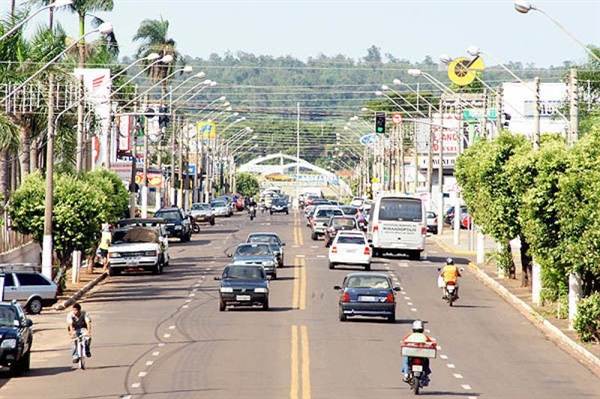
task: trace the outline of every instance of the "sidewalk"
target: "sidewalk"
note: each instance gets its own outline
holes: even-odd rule
[[[107,273],[102,271],[102,267],[94,268],[92,272],[90,272],[85,268],[80,269],[79,280],[73,284],[72,279],[72,269],[68,270],[66,278],[66,286],[62,294],[59,295],[57,303],[52,308],[56,311],[61,311],[71,306],[87,292],[97,284],[102,281],[107,277]]]
[[[535,305],[531,300],[531,290],[527,287],[521,287],[521,278],[520,259],[518,248],[513,243],[513,256],[517,265],[516,269],[517,279],[499,278],[495,265],[487,263],[476,264],[477,239],[471,236],[471,232],[464,230],[460,231],[458,244],[454,245],[454,232],[450,227],[445,225],[442,234],[432,236],[427,238],[436,243],[441,247],[450,252],[456,253],[456,258],[463,258],[468,259],[471,270],[477,278],[496,292],[543,331],[546,336],[564,350],[584,364],[596,375],[600,376],[600,345],[581,343],[576,332],[568,328],[568,320],[557,318],[553,307]],[[496,243],[492,238],[486,236],[484,240],[484,252],[488,254],[496,249]]]

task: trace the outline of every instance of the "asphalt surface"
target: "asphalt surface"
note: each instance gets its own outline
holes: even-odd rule
[[[374,258],[372,271],[389,273],[403,289],[398,295],[397,321],[391,324],[382,319],[355,318],[345,323],[338,322],[336,284],[340,284],[345,274],[359,269],[347,267],[329,270],[323,241],[312,241],[300,213],[260,215],[252,223],[244,213],[217,220],[216,226],[206,227],[188,243],[173,241],[170,246],[172,262],[163,275],[131,274],[106,278],[79,301],[94,319],[93,353],[86,370],[75,369],[70,361],[69,342],[65,327],[66,312],[46,313],[33,317],[36,331],[32,356],[32,370],[22,376],[8,379],[0,373],[0,398],[392,398],[413,396],[408,386],[401,381],[400,338],[410,331],[410,323],[416,318],[424,319],[429,335],[437,339],[441,348],[437,359],[432,361],[431,385],[421,393],[443,398],[600,398],[600,381],[591,372],[547,339],[538,328],[482,283],[467,268],[461,283],[460,300],[452,309],[443,301],[436,283],[437,269],[449,254],[430,240],[426,259],[414,262],[402,257]],[[218,312],[218,281],[213,280],[228,262],[227,254],[252,231],[276,231],[285,242],[285,268],[278,270],[278,279],[271,282],[271,310],[241,309]],[[468,262],[455,255],[456,262]]]

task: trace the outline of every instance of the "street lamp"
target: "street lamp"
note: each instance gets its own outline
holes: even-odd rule
[[[40,8],[21,21],[7,32],[0,38],[0,42],[1,42],[21,27],[39,13],[44,10],[52,8],[58,8],[74,4],[72,0],[56,0],[55,2]]]
[[[102,34],[110,34],[113,30],[113,26],[108,22],[103,22],[98,28],[91,30],[87,32],[82,36],[76,40],[74,40],[72,44],[68,46],[55,57],[38,70],[32,75],[3,98],[0,102],[2,104],[7,101],[8,98],[15,94],[36,77],[42,72],[52,65],[60,58],[67,53],[70,49],[74,47],[78,44],[80,40],[93,33],[99,32]]]
[[[443,92],[451,93],[455,93],[453,91],[440,81],[436,78],[434,77],[430,74],[420,70],[421,69],[410,69],[406,72],[411,76],[414,77],[418,77],[423,76],[435,86]]]
[[[530,10],[534,10],[539,12],[544,15],[557,26],[588,53],[589,55],[597,61],[600,62],[600,58],[588,47],[584,44],[571,33],[560,23],[555,19],[543,10],[539,8],[527,1],[517,0],[513,2],[515,10],[523,14],[527,14]]]

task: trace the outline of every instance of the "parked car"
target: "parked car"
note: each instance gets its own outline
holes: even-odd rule
[[[450,224],[454,217],[454,211],[455,207],[454,206],[450,206],[446,211],[444,217],[444,223],[449,224]],[[460,207],[460,211],[461,215],[467,213],[468,213],[468,211],[466,205],[461,205]]]
[[[433,234],[437,234],[438,232],[438,221],[436,212],[428,211],[426,212],[427,224],[427,231],[432,233]]]
[[[370,273],[351,273],[350,274],[345,277],[341,286],[334,286],[334,289],[339,290],[339,299],[338,303],[339,311],[339,321],[346,321],[348,317],[356,316],[385,317],[390,322],[395,322],[396,305],[395,292],[400,291],[400,287],[394,286],[388,274]]]
[[[224,201],[222,200],[214,200],[210,202],[211,209],[212,207],[213,212],[216,217],[230,217],[231,215],[230,208],[228,204]]]
[[[314,214],[311,220],[311,239],[314,241],[325,234],[326,227],[329,220],[332,216],[337,215],[343,215],[343,212],[337,206],[329,205],[320,205],[315,208]]]
[[[277,272],[278,260],[269,243],[242,243],[237,246],[233,254],[228,254],[228,256],[232,258],[234,264],[258,265],[262,266],[267,274],[271,276],[273,279],[277,279]]]
[[[268,243],[271,247],[277,258],[278,262],[278,267],[284,267],[284,251],[283,247],[285,244],[280,238],[278,234],[274,232],[255,232],[249,234],[246,240],[247,243]]]
[[[169,237],[173,237],[180,238],[180,242],[186,242],[191,240],[192,232],[192,228],[189,220],[181,208],[173,207],[162,208],[155,212],[154,217],[164,219]]]
[[[44,306],[50,306],[56,303],[59,291],[58,286],[50,279],[41,273],[41,267],[32,264],[15,263],[11,264],[0,264],[0,273],[5,274],[4,283],[4,300],[9,301],[16,300],[31,314],[39,314]]]
[[[190,210],[190,215],[194,218],[197,223],[209,223],[211,226],[215,224],[215,216],[211,207],[210,203],[193,203]]]
[[[219,311],[225,311],[228,306],[261,306],[263,310],[269,310],[269,284],[266,272],[262,266],[258,265],[250,265],[230,264],[225,267],[221,276],[214,279],[221,281],[219,292]]]
[[[326,228],[324,236],[325,243],[325,247],[329,247],[335,238],[339,231],[354,230],[358,230],[358,225],[356,220],[353,216],[345,215],[337,215],[331,217]]]
[[[283,198],[277,198],[272,201],[270,209],[270,214],[277,213],[282,213],[289,214],[288,205],[288,201]]]
[[[162,274],[164,266],[169,263],[168,255],[164,251],[164,247],[161,241],[159,232],[155,228],[142,226],[124,226],[126,227],[114,229],[112,242],[108,250],[108,271],[111,276],[116,276],[129,269],[140,269],[151,272],[154,274]]]
[[[333,269],[338,264],[363,266],[368,272],[371,268],[372,252],[365,235],[362,231],[339,231],[329,249],[329,269]]]
[[[28,371],[30,368],[31,352],[33,340],[32,320],[26,317],[23,309],[17,301],[14,300],[10,302],[0,302],[0,367],[4,368],[8,368],[10,374],[17,374]]]

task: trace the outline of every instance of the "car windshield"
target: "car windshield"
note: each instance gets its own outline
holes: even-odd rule
[[[260,280],[264,280],[265,278],[264,272],[261,268],[249,266],[229,266],[224,270],[222,278],[225,279],[237,279]]]
[[[365,240],[363,236],[358,235],[354,236],[343,235],[339,236],[338,235],[338,239],[337,243],[340,244],[347,244],[366,245]]]
[[[227,204],[225,202],[221,201],[214,201],[210,203],[211,207],[216,207],[214,208],[221,207],[227,207]]]
[[[16,317],[15,313],[13,309],[9,307],[3,306],[4,307],[0,307],[0,325],[3,326],[12,326],[16,325],[14,323],[16,319]]]
[[[390,287],[389,281],[385,277],[375,276],[352,276],[348,278],[347,287],[352,288],[359,288],[382,289],[389,289]]]
[[[155,213],[155,217],[160,218],[162,218],[168,221],[177,221],[181,220],[181,215],[178,211],[174,210],[172,211],[160,211]]]
[[[257,256],[263,256],[272,255],[273,253],[269,244],[261,245],[254,244],[252,245],[243,245],[238,247],[235,252],[234,257]]]
[[[316,215],[315,217],[319,218],[330,217],[336,215],[343,215],[343,212],[339,209],[320,209]]]
[[[159,242],[159,235],[156,229],[144,227],[135,227],[128,230],[116,230],[113,234],[112,244],[127,243],[155,243]]]
[[[249,243],[267,243],[271,245],[279,245],[279,241],[276,236],[268,235],[253,235],[255,236],[250,236],[248,240]]]
[[[355,223],[354,219],[346,218],[336,218],[332,219],[332,226],[337,227],[352,227],[356,224]]]
[[[208,204],[201,204],[195,203],[197,204],[192,204],[191,210],[205,210],[210,209],[210,205]]]
[[[420,199],[404,198],[383,198],[381,202],[379,213],[379,220],[400,221],[421,221],[422,217],[422,204]]]

